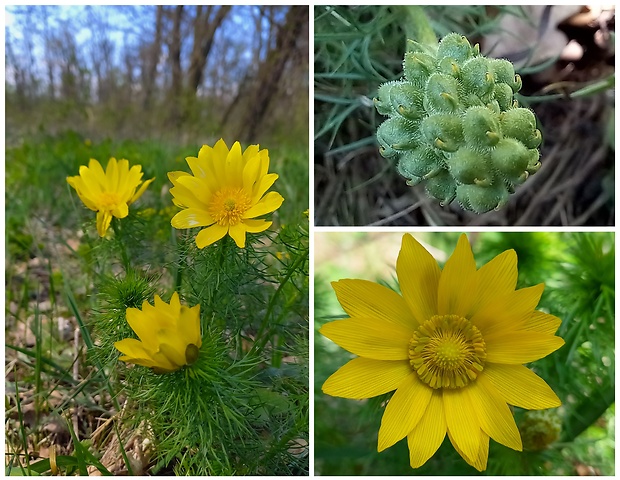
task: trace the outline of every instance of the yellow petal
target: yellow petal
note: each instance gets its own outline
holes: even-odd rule
[[[187,191],[191,192],[191,196],[204,205],[208,205],[211,198],[212,194],[204,180],[188,175],[186,176],[179,176],[176,180],[176,186],[170,191],[177,189],[174,194],[177,197],[184,203],[185,198],[182,194]],[[182,189],[177,187],[183,187]]]
[[[110,225],[112,219],[112,215],[110,212],[101,210],[97,212],[97,227],[98,233],[100,237],[104,237]]]
[[[539,311],[534,311],[530,317],[525,322],[522,329],[550,335],[554,335],[561,324],[561,319],[555,316]]]
[[[171,220],[171,225],[177,229],[182,229],[206,226],[212,225],[216,221],[204,210],[193,208],[188,208],[177,213]]]
[[[474,409],[481,427],[483,431],[496,441],[508,447],[518,451],[522,451],[522,444],[520,434],[510,410],[504,399],[485,376],[481,374],[468,388]]]
[[[510,330],[522,330],[526,321],[531,316],[539,301],[544,289],[544,284],[540,284],[535,286],[521,289],[499,297],[489,303],[469,319],[481,332],[484,337]]]
[[[128,206],[126,203],[121,203],[119,204],[118,204],[113,208],[111,212],[114,217],[119,218],[124,218],[128,215],[129,211]]]
[[[198,248],[204,248],[207,246],[212,244],[220,239],[225,236],[228,231],[228,226],[222,226],[218,224],[215,224],[202,230],[197,234],[196,239],[196,244]]]
[[[93,199],[98,198],[101,194],[103,190],[102,189],[106,182],[105,177],[98,177],[92,170],[85,166],[80,166],[79,172],[84,187],[83,194]]]
[[[441,271],[436,261],[428,251],[409,234],[404,234],[402,241],[402,246],[397,261],[396,268],[402,295],[418,324],[422,324],[437,313],[437,290]]]
[[[251,194],[254,184],[259,180],[258,175],[259,170],[260,166],[260,159],[257,155],[248,160],[243,169],[242,178],[243,176],[243,189]]]
[[[246,236],[246,229],[244,223],[240,223],[235,225],[231,225],[228,232],[231,238],[235,241],[236,245],[240,248],[245,248]]]
[[[322,389],[324,393],[332,396],[355,399],[371,398],[395,390],[405,377],[411,374],[411,369],[408,361],[382,361],[363,358],[355,358],[347,363],[328,378],[323,385]]]
[[[242,178],[243,170],[242,152],[240,143],[237,140],[233,145],[227,155],[225,164],[226,166],[226,178],[229,186],[239,187],[243,186]]]
[[[89,169],[91,173],[101,186],[106,185],[105,181],[106,177],[105,171],[103,169],[99,161],[98,160],[90,158],[88,167],[83,167]]]
[[[470,310],[476,297],[478,277],[476,274],[476,265],[470,245],[466,235],[462,234],[453,253],[446,263],[440,277],[438,288],[438,312],[440,315],[451,314],[465,316]]]
[[[130,204],[134,202],[142,196],[146,189],[155,179],[156,178],[154,178],[144,181],[138,190],[132,197],[129,202]]]
[[[200,305],[195,305],[194,307],[190,308],[184,306],[180,308],[179,328],[183,337],[187,344],[192,344],[199,348],[202,346],[202,339],[200,331]]]
[[[517,266],[517,258],[515,250],[508,250],[497,256],[478,270],[477,275],[479,277],[478,290],[476,301],[470,312],[470,317],[476,312],[498,297],[511,293],[515,290],[518,275]]]
[[[472,459],[468,459],[460,449],[450,435],[450,433],[448,430],[448,435],[452,444],[462,458],[469,464],[475,468],[479,471],[484,471],[487,466],[489,443],[489,437],[486,433],[481,430],[479,430],[480,445],[477,456]]]
[[[207,161],[212,165],[215,176],[220,186],[225,185],[227,186],[226,163],[226,159],[229,152],[228,148],[222,138],[213,147],[210,157]]]
[[[347,319],[330,322],[321,327],[320,333],[350,352],[362,357],[380,360],[408,360],[408,347],[409,341],[414,332],[395,323],[375,318],[364,318],[356,317]]]
[[[253,204],[256,204],[267,191],[274,183],[279,177],[278,174],[272,173],[271,174],[267,174],[260,177],[259,178],[258,182],[254,184],[252,191],[252,198],[251,200]]]
[[[447,430],[443,406],[443,398],[441,390],[433,390],[430,400],[425,413],[418,424],[408,436],[408,444],[410,455],[410,463],[412,468],[417,468],[423,465],[428,459],[432,457],[444,440]]]
[[[118,359],[147,367],[154,367],[155,362],[150,353],[146,350],[141,342],[132,338],[128,338],[114,343],[115,348],[125,355]]]
[[[510,364],[523,364],[537,360],[546,356],[558,349],[565,343],[562,338],[554,336],[525,331],[509,332],[485,336],[487,355],[486,361],[491,363]]]
[[[244,224],[247,232],[252,233],[258,233],[268,229],[272,225],[273,221],[266,221],[261,219],[257,220],[251,219],[242,220]]]
[[[271,192],[268,193],[257,203],[245,212],[242,218],[247,219],[254,218],[274,211],[282,205],[284,198],[277,192]]]
[[[473,464],[478,456],[480,445],[482,438],[480,425],[474,412],[474,409],[466,387],[460,389],[443,389],[444,410],[445,414],[448,432],[452,443],[460,454],[468,463]]]
[[[159,350],[158,354],[160,354],[176,369],[183,367],[186,363],[185,349],[187,345],[183,343],[179,337],[174,335],[179,332],[169,332],[167,337],[170,341],[167,343],[162,340],[159,346]],[[160,360],[159,355],[155,355],[155,359]],[[166,366],[167,362],[161,362]]]
[[[143,344],[153,351],[157,351],[157,336],[156,334],[157,326],[153,325],[152,317],[150,317],[148,309],[145,309],[143,304],[142,311],[135,308],[128,308],[126,311],[126,319],[129,325],[136,334]]]
[[[207,205],[206,200],[209,198],[203,194],[207,191],[203,189],[200,194],[196,195],[192,190],[181,184],[175,179],[173,182],[174,186],[170,189],[170,193],[173,197],[173,203],[178,206],[185,208],[185,207],[194,208],[205,210],[207,209]],[[169,178],[172,178],[171,174],[180,172],[169,172]]]
[[[487,377],[492,384],[502,397],[508,404],[527,409],[537,410],[557,407],[561,405],[561,401],[545,381],[525,366],[517,365],[487,364],[481,375]]]
[[[106,170],[107,186],[107,190],[111,192],[117,192],[118,190],[119,179],[117,161],[115,158],[110,158]]]
[[[344,310],[350,317],[376,318],[381,321],[392,322],[409,329],[414,328],[417,324],[404,299],[397,293],[386,287],[370,281],[354,279],[343,279],[332,284],[338,299]]]
[[[383,415],[378,438],[378,450],[379,452],[393,445],[413,431],[425,413],[431,398],[433,390],[425,384],[421,382],[415,372],[411,372],[401,383],[392,397],[389,401]]]

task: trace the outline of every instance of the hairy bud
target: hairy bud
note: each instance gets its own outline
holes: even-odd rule
[[[536,117],[532,111],[518,106],[513,95],[521,89],[521,79],[514,71],[512,63],[506,60],[491,59],[480,55],[478,46],[472,47],[464,36],[453,33],[443,38],[436,48],[410,41],[403,63],[404,76],[401,80],[385,83],[379,89],[375,104],[378,112],[389,117],[378,129],[377,136],[382,156],[397,161],[397,171],[412,185],[425,182],[427,193],[444,204],[457,200],[464,209],[480,213],[499,208],[506,204],[514,189],[540,168],[538,148],[542,142],[541,132],[536,127]]]

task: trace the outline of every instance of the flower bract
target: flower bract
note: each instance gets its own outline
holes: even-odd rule
[[[259,145],[251,145],[243,153],[239,142],[235,142],[230,150],[221,138],[213,147],[205,145],[201,148],[197,157],[187,157],[186,160],[192,172],[170,172],[168,176],[174,186],[170,191],[173,196],[173,203],[183,209],[172,218],[171,224],[174,228],[181,229],[207,226],[196,235],[196,246],[203,248],[223,238],[227,234],[231,236],[239,248],[245,248],[246,232],[255,233],[262,232],[271,226],[272,222],[256,218],[274,211],[280,207],[284,198],[277,192],[267,192],[279,176],[274,173],[268,173],[269,165],[269,158],[267,149],[259,150]]]
[[[97,160],[91,158],[88,166],[80,166],[79,175],[66,178],[69,185],[75,189],[82,202],[90,209],[97,212],[97,231],[102,238],[109,227],[112,217],[123,218],[128,215],[128,206],[140,197],[155,178],[142,182],[143,173],[140,165],[135,165],[130,168],[128,160],[122,159],[118,161],[114,158],[110,158],[105,171]]]
[[[466,462],[481,471],[487,468],[489,438],[518,451],[522,451],[522,442],[509,405],[534,410],[557,407],[562,403],[545,381],[523,365],[546,356],[565,344],[555,333],[561,322],[558,317],[535,310],[544,288],[544,284],[517,290],[517,258],[514,249],[504,252],[477,270],[468,239],[462,234],[454,252],[441,270],[434,258],[410,234],[403,237],[396,268],[402,295],[384,286],[364,280],[344,279],[332,284],[339,301],[349,318],[328,323],[321,328],[321,333],[358,357],[343,366],[324,383],[323,391],[329,395],[354,399],[364,399],[395,391],[384,411],[378,437],[378,450],[382,451],[407,436],[412,468],[420,467],[436,452],[447,434],[453,446]]]
[[[150,305],[147,301],[143,302],[142,309],[128,308],[126,312],[127,321],[140,340],[130,338],[114,343],[115,347],[124,355],[118,358],[126,362],[152,368],[155,373],[170,373],[193,363],[197,360],[202,341],[200,329],[200,304],[190,308],[182,305],[176,292],[172,296],[169,304],[163,302],[159,296],[155,295],[154,306]]]

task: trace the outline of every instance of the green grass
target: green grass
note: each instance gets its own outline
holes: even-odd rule
[[[307,145],[261,143],[270,152],[270,171],[280,175],[272,189],[281,193],[286,201],[272,217],[275,224],[263,235],[252,235],[245,251],[229,248],[223,258],[221,250],[196,251],[192,232],[178,232],[170,227],[170,219],[179,209],[171,204],[167,171],[188,170],[184,157],[197,155],[201,143],[178,145],[158,141],[92,140],[72,131],[56,135],[36,134],[6,149],[6,356],[8,364],[6,406],[7,453],[5,459],[7,474],[86,474],[94,468],[101,473],[218,474],[302,474],[308,471],[307,447],[294,452],[291,445],[308,442],[308,218],[302,213],[308,209]],[[204,328],[212,328],[220,353],[235,373],[218,392],[222,399],[209,401],[210,418],[194,419],[194,423],[219,432],[217,441],[206,440],[204,428],[198,436],[173,437],[165,407],[155,416],[152,406],[176,390],[171,384],[164,391],[155,376],[142,367],[130,368],[118,363],[110,321],[123,328],[125,336],[132,334],[123,316],[127,307],[139,307],[144,298],[152,303],[155,292],[165,298],[173,289],[180,289],[184,301],[202,304]],[[156,178],[120,225],[119,236],[100,240],[94,227],[95,213],[84,207],[66,181],[93,157],[105,165],[111,156],[142,165],[145,179]],[[238,418],[243,428],[233,428],[232,417],[225,415],[239,392],[239,412],[260,411],[259,422],[252,414]],[[259,391],[284,400],[283,406],[274,410],[254,401]],[[151,381],[151,403],[136,402],[142,383]],[[192,452],[192,441],[202,441],[208,448]],[[194,400],[205,393],[197,386]],[[184,425],[183,416],[176,415],[177,425]],[[222,290],[213,288],[216,275]]]

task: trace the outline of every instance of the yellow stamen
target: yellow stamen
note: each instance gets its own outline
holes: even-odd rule
[[[115,192],[103,192],[99,198],[99,205],[103,210],[111,209],[115,207],[121,203],[119,194]]]
[[[226,188],[215,193],[212,198],[209,207],[209,213],[218,224],[224,226],[235,225],[241,222],[242,217],[251,206],[251,202],[246,193],[242,189]]]
[[[409,342],[409,358],[412,369],[416,371],[420,379],[434,389],[445,388],[462,388],[477,378],[478,374],[483,370],[486,357],[486,345],[479,330],[465,318],[455,315],[436,315],[419,327]]]

